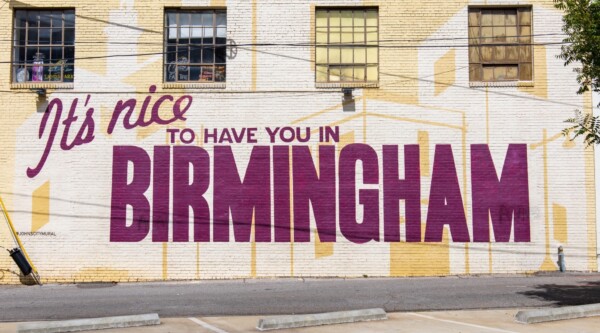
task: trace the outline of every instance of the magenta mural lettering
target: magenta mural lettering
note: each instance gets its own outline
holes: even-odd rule
[[[372,242],[441,242],[446,231],[451,242],[490,242],[490,232],[496,242],[530,242],[530,228],[527,149],[526,144],[509,144],[499,176],[488,145],[471,144],[470,192],[459,180],[452,145],[435,144],[429,191],[423,193],[421,171],[421,146],[413,144],[385,144],[380,146],[357,143],[339,146],[341,128],[303,126],[204,128],[197,132],[192,128],[165,128],[169,124],[187,120],[186,113],[192,110],[193,96],[158,95],[153,84],[140,104],[135,98],[117,101],[105,130],[107,134],[155,125],[164,126],[169,144],[144,148],[132,145],[115,145],[113,149],[111,203],[109,237],[111,242],[138,242],[150,239],[154,242],[312,242],[317,237],[322,242],[337,242],[343,239],[356,244]],[[34,167],[26,168],[27,177],[33,178],[41,173],[55,144],[64,152],[94,142],[96,129],[92,96],[88,95],[82,104],[77,97],[71,101],[68,113],[63,114],[63,107],[69,103],[57,98],[51,100],[41,118],[37,137],[44,143],[41,156]],[[468,219],[464,207],[468,201],[472,206],[472,221]],[[234,144],[248,148],[237,153]],[[421,204],[427,198],[426,208]]]
[[[341,236],[356,244],[372,241],[400,242],[399,201],[405,201],[407,220],[405,224],[406,241],[421,242],[419,159],[419,146],[411,145],[404,146],[405,179],[400,179],[398,173],[398,146],[385,146],[382,153],[384,175],[379,174],[379,156],[372,146],[364,144],[350,144],[343,148],[336,164],[336,148],[330,145],[320,146],[316,159],[306,146],[254,146],[243,176],[239,174],[235,156],[230,146],[215,146],[212,153],[214,157],[212,172],[209,168],[210,153],[198,146],[154,147],[154,161],[140,148],[129,146],[114,147],[111,241],[142,241],[148,233],[149,208],[161,210],[152,214],[153,241],[163,242],[168,238],[169,194],[169,174],[173,174],[173,226],[173,241],[189,242],[190,217],[187,208],[193,207],[193,242],[208,242],[212,230],[212,242],[230,242],[230,225],[233,229],[233,240],[237,242],[252,241],[252,224],[254,220],[254,240],[258,242],[272,242],[271,233],[274,227],[275,242],[290,242],[292,228],[295,242],[311,242],[311,211],[314,216],[317,233],[321,242],[336,242],[337,220]],[[497,178],[487,145],[473,145],[471,162],[479,165],[472,167],[473,189],[474,229],[475,241],[481,241],[483,232],[489,230],[489,222],[484,217],[490,210],[495,237],[500,241],[508,241],[513,219],[511,214],[502,213],[504,208],[515,212],[515,241],[529,241],[529,213],[522,211],[528,204],[526,151],[519,144],[510,146],[500,182]],[[436,145],[424,238],[424,242],[441,242],[446,227],[453,242],[470,242],[470,237],[451,145]],[[383,179],[384,237],[380,235],[380,214],[379,189],[360,188],[366,185],[378,185]],[[153,172],[153,201],[163,200],[151,205],[145,194]],[[204,196],[211,182],[214,188],[212,210]],[[126,226],[125,217],[127,209],[133,210],[133,224]],[[359,163],[362,167],[362,183],[358,183],[356,170]],[[170,152],[174,155],[172,169],[169,173]],[[358,219],[356,207],[362,208],[362,218]],[[293,228],[290,218],[290,206],[294,214]],[[271,192],[276,196],[271,207]],[[293,206],[290,202],[290,191],[293,196]],[[214,216],[211,223],[211,210]]]
[[[523,144],[509,144],[500,180],[498,178],[488,145],[471,145],[472,190],[473,194],[473,238],[475,242],[489,242],[490,234],[489,229],[490,221],[493,227],[495,242],[508,242],[514,225],[514,242],[530,242],[529,192],[528,187],[527,160],[527,146]],[[488,213],[491,218],[489,222]]]

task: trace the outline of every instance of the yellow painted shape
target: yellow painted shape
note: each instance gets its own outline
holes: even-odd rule
[[[318,230],[314,230],[315,242],[315,259],[319,259],[331,256],[334,254],[334,243],[332,242],[321,242],[317,231]]]
[[[73,276],[73,281],[84,282],[102,282],[123,281],[127,281],[129,278],[129,272],[126,270],[121,270],[103,267],[95,267],[91,268],[86,268],[81,270]]]
[[[456,72],[455,57],[455,49],[452,49],[443,56],[437,60],[434,64],[434,76],[435,86],[434,95],[436,96],[444,92],[447,88],[455,83]]]
[[[450,274],[450,264],[449,245],[448,230],[444,229],[443,240],[439,243],[416,243],[396,242],[390,244],[390,276],[396,277],[415,276],[444,276]],[[425,224],[422,222],[422,241],[425,233]]]
[[[546,99],[548,96],[548,85],[547,70],[546,51],[546,47],[542,45],[535,45],[533,52],[533,75],[534,83],[533,87],[527,86],[518,86],[517,89],[523,92],[529,93],[537,97]]]
[[[211,0],[210,2],[210,6],[213,7],[226,7],[226,0]]]
[[[32,197],[32,217],[31,232],[36,232],[44,226],[49,222],[50,206],[50,183],[51,182],[47,181],[33,192]]]
[[[567,222],[567,211],[565,207],[558,204],[553,204],[552,208],[553,216],[553,225],[554,239],[563,244],[566,244],[568,239]]]
[[[418,131],[418,142],[420,150],[420,170],[421,176],[430,176],[430,154],[429,135],[429,131]]]

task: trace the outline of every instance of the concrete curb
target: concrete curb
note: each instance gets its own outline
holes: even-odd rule
[[[554,308],[534,310],[519,311],[515,316],[515,320],[520,323],[527,324],[537,323],[551,321],[571,319],[595,316],[600,316],[600,303],[598,304],[593,304],[577,306],[571,306],[558,308]]]
[[[383,320],[387,319],[387,314],[383,309],[378,308],[376,309],[368,309],[348,311],[324,313],[319,314],[293,315],[280,316],[265,318],[258,321],[257,329],[261,331],[280,329],[314,326],[358,322],[362,321]]]
[[[19,324],[17,328],[17,333],[47,333],[70,332],[105,329],[155,325],[160,325],[160,320],[158,314],[154,313],[152,314],[147,314],[127,316],[96,318],[83,319],[60,321],[34,322]]]

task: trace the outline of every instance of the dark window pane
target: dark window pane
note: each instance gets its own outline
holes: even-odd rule
[[[52,38],[51,43],[54,44],[62,44],[62,29],[52,29]]]
[[[74,47],[64,47],[64,57],[65,61],[69,63],[73,63],[74,61]]]
[[[29,28],[28,30],[27,43],[30,44],[38,44],[38,29],[36,28]]]
[[[75,35],[75,30],[73,29],[64,29],[64,44],[67,45],[74,45]]]
[[[15,12],[15,27],[18,28],[24,28],[26,27],[27,19],[27,15],[25,11],[20,10]]]
[[[14,61],[17,62],[19,64],[24,64],[25,62],[26,53],[25,51],[25,47],[17,47],[15,48]]]
[[[226,66],[224,65],[217,65],[215,68],[215,81],[218,82],[225,82],[226,80]]]
[[[51,57],[50,59],[51,63],[56,63],[59,61],[63,60],[63,48],[61,47],[52,47],[51,50]]]
[[[201,71],[201,67],[199,66],[190,66],[190,75],[189,80],[192,81],[198,81],[200,78]]]
[[[179,64],[180,63],[188,63],[189,61],[189,48],[186,46],[179,46],[178,48],[177,55]]]
[[[50,44],[51,29],[47,28],[40,28],[39,31],[39,44]]]
[[[225,63],[226,61],[226,46],[215,47],[215,63]]]
[[[15,29],[15,40],[17,45],[25,45],[26,43],[26,29]]]
[[[51,27],[51,20],[52,22],[51,16],[51,12],[49,12],[43,11],[45,12],[40,12],[39,18],[40,16],[40,27],[44,28],[48,28]]]
[[[43,63],[48,63],[51,57],[50,56],[50,47],[40,47],[39,50],[39,54],[36,56],[41,57],[41,59],[45,62]]]
[[[176,46],[173,44],[171,44],[167,46],[166,57],[167,60],[165,61],[168,63],[174,62],[176,59],[176,54],[177,56],[176,50]]]
[[[26,50],[26,61],[27,63],[32,64],[34,60],[36,55],[38,52],[38,48],[36,47],[28,47]]]
[[[67,27],[74,27],[75,15],[74,11],[65,11],[64,14],[64,26]]]
[[[190,63],[201,63],[202,61],[202,51],[201,47],[196,46],[192,46],[190,52]]]
[[[225,46],[219,46],[215,48],[215,63],[219,64],[227,62],[227,47]]]
[[[28,13],[28,19],[27,17],[28,23],[28,27],[38,27],[39,25],[39,21],[38,16],[39,18],[39,12],[32,11]]]
[[[62,12],[58,11],[54,11],[53,13],[52,11],[52,27],[57,28],[62,28],[63,25]]]
[[[214,63],[214,59],[215,59],[214,55],[215,51],[213,47],[204,47],[202,53],[202,63]]]

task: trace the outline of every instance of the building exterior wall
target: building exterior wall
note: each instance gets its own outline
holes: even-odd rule
[[[15,8],[76,8],[75,80],[71,88],[33,84],[26,87],[11,84],[11,29],[0,30],[0,176],[0,192],[26,249],[45,282],[100,281],[136,281],[190,279],[287,277],[437,276],[473,274],[520,273],[556,270],[556,248],[564,246],[569,270],[598,271],[594,152],[578,142],[569,142],[560,134],[573,110],[591,106],[591,95],[578,96],[574,73],[555,57],[559,52],[561,13],[553,8],[553,1],[307,1],[248,0],[144,1],[34,0],[8,3],[0,9],[0,21],[8,26]],[[154,148],[193,146],[202,148],[209,155],[208,189],[190,200],[206,199],[214,228],[214,203],[238,194],[214,189],[232,180],[217,177],[216,146],[231,147],[240,177],[244,176],[251,154],[266,146],[267,157],[253,159],[268,166],[251,169],[270,180],[270,188],[279,179],[279,192],[270,191],[269,223],[278,224],[274,207],[288,207],[288,218],[295,222],[293,202],[303,183],[285,176],[291,173],[301,179],[305,171],[294,168],[293,157],[275,159],[275,146],[309,147],[320,176],[335,169],[334,197],[316,192],[313,203],[336,211],[335,242],[319,239],[327,236],[311,216],[310,241],[277,241],[273,227],[270,241],[244,240],[240,226],[230,226],[229,241],[195,242],[192,222],[189,241],[152,241],[153,227],[142,241],[119,242],[111,230],[111,216],[114,212],[115,178],[125,170],[130,183],[134,172],[153,181],[145,194],[151,208],[148,218],[166,208],[171,222],[173,201],[187,198],[182,192],[170,193],[183,168],[171,170],[175,162],[157,163],[160,152]],[[354,103],[343,102],[340,87],[316,87],[314,63],[315,8],[322,6],[376,6],[379,13],[379,86],[353,89]],[[468,42],[468,5],[533,5],[534,79],[530,84],[487,85],[469,84]],[[189,8],[226,8],[229,44],[226,85],[213,88],[163,83],[163,21],[165,8]],[[512,187],[517,192],[483,192],[512,223],[514,212],[504,205],[513,198],[527,198],[515,204],[514,224],[508,241],[498,241],[493,234],[490,241],[474,241],[473,202],[484,200],[473,191],[473,173],[486,163],[471,157],[478,148],[489,148],[498,178],[514,164],[526,170],[525,186]],[[384,152],[386,145],[398,146],[399,178],[405,176],[405,153],[418,145],[421,241],[406,242],[405,202],[400,203],[400,240],[384,240],[386,202],[384,180],[394,155]],[[107,131],[119,100],[137,99],[136,115],[147,96],[151,105],[164,95],[193,100],[182,121],[125,129],[122,113],[111,135]],[[66,142],[72,142],[90,111],[93,124],[93,140],[66,150],[59,145],[65,128],[56,118],[56,109],[44,112],[57,97],[63,104],[61,123],[77,98],[76,116]],[[349,188],[343,170],[354,170],[349,161],[358,154],[345,146],[376,153],[375,165],[356,164],[357,195],[379,201],[368,208],[339,201]],[[359,221],[367,210],[378,215],[378,239],[363,243],[347,235],[361,235],[361,224],[341,230],[339,218],[356,209]],[[256,128],[256,143],[203,143],[204,130]],[[117,149],[124,146],[136,147],[146,151],[156,169],[116,166]],[[312,136],[308,143],[271,141],[266,128],[286,127],[310,129]],[[8,256],[0,256],[0,283],[18,283],[17,269]],[[167,129],[191,129],[198,135],[193,144],[171,143]],[[56,137],[46,161],[38,175],[26,174],[39,163],[55,120],[57,125]],[[436,219],[454,227],[445,226],[441,242],[425,239],[436,228],[429,210],[448,215]],[[319,127],[339,128],[339,142],[319,143]],[[7,227],[0,225],[0,246],[14,247]],[[516,218],[528,222],[529,236],[516,229]],[[159,109],[162,119],[173,117],[172,103]],[[331,161],[319,146],[333,146],[335,157]],[[32,88],[47,88],[47,98],[38,99]],[[244,191],[245,201],[261,191]],[[257,207],[251,217],[265,222]],[[460,227],[463,212],[468,233]],[[494,180],[490,172],[482,177]]]

